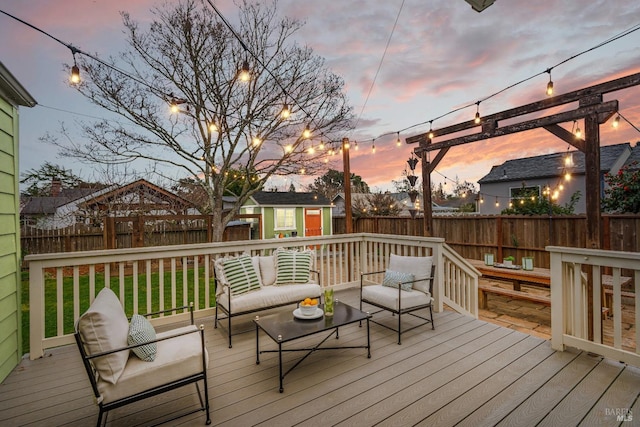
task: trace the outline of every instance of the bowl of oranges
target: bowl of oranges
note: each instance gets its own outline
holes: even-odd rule
[[[299,303],[299,307],[300,313],[304,316],[314,316],[317,312],[319,302],[317,298],[306,298]]]

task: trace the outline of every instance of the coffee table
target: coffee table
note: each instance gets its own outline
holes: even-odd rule
[[[367,358],[371,358],[370,345],[369,322],[369,314],[336,300],[334,304],[334,315],[330,317],[326,316],[316,319],[299,319],[294,317],[292,311],[286,311],[261,317],[257,315],[254,321],[256,328],[256,364],[260,364],[260,354],[264,353],[277,352],[279,359],[279,392],[283,392],[283,378],[288,374],[312,353],[319,350],[367,348]],[[338,340],[340,327],[366,320],[367,336],[367,341],[366,345],[357,346],[321,347],[333,334]],[[306,348],[283,348],[283,344],[305,337],[327,331],[331,332],[315,346]],[[307,352],[304,356],[298,360],[283,374],[283,363],[282,356],[283,352]],[[264,331],[278,346],[278,350],[260,350],[259,340],[260,330]]]

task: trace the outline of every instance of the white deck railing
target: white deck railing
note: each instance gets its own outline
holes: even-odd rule
[[[129,316],[138,312],[151,312],[194,302],[197,317],[213,316],[214,298],[214,286],[213,261],[220,257],[247,252],[253,254],[268,254],[278,247],[298,248],[311,247],[316,249],[316,270],[320,271],[321,285],[341,288],[359,286],[360,272],[384,271],[391,253],[414,256],[434,255],[436,264],[436,279],[434,287],[435,311],[441,311],[444,303],[463,313],[477,317],[477,294],[478,272],[448,247],[441,238],[432,238],[359,233],[331,236],[261,240],[82,252],[30,255],[25,258],[29,265],[30,359],[42,357],[45,349],[72,343],[73,325],[101,288],[107,286],[115,290]],[[155,326],[186,319],[186,313],[160,317],[151,320]]]
[[[636,286],[634,290],[636,296],[640,288],[640,253],[623,252],[563,247],[546,247],[551,255],[551,297],[552,347],[557,350],[564,350],[568,346],[595,353],[617,360],[640,366],[640,349],[637,344],[640,340],[640,300],[635,297],[635,306],[632,314],[635,327],[635,338],[632,345],[623,342],[622,299],[622,282],[629,281]],[[612,338],[607,340],[603,330],[602,307],[604,306],[602,297],[607,292],[612,293],[612,320]],[[592,339],[589,338],[589,316],[588,289],[592,286]]]

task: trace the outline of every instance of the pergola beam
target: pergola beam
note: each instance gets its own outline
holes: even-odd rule
[[[431,151],[483,140],[520,132],[557,124],[579,119],[595,114],[608,113],[615,113],[618,109],[618,101],[614,100],[608,102],[579,108],[575,110],[564,112],[501,127],[497,127],[497,122],[487,118],[483,119],[482,132],[451,139],[436,143],[421,143],[419,147],[414,150],[417,155],[423,151]]]

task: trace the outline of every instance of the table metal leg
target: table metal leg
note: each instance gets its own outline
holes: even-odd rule
[[[280,341],[278,344],[279,364],[279,373],[280,383],[279,392],[283,394],[283,372],[282,351],[282,344]]]
[[[257,324],[256,325],[256,364],[258,365],[260,364],[259,353],[260,355],[259,348],[259,328]]]
[[[366,320],[367,324],[367,353],[368,351],[367,357],[370,358],[371,358],[370,344],[370,331],[369,326],[370,324],[368,316]]]

